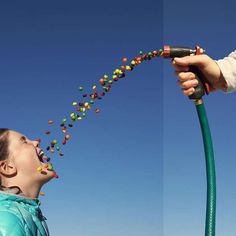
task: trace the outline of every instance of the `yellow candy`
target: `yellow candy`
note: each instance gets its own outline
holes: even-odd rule
[[[115,79],[118,77],[115,75],[114,74],[112,78]]]
[[[82,118],[83,117],[78,117],[78,120],[81,120]]]
[[[37,170],[37,171],[41,172],[42,171],[42,167],[38,167]]]
[[[94,90],[96,89],[96,85],[91,88]]]
[[[85,105],[86,108],[89,104],[88,102],[85,102],[84,106]]]
[[[77,102],[73,102],[72,105],[75,106],[77,105]]]
[[[135,61],[133,59],[131,62],[132,65],[135,65]]]
[[[123,74],[122,70],[119,70],[119,74]]]
[[[82,108],[82,112],[85,112],[86,110],[86,108]]]
[[[108,77],[108,75],[105,74],[104,77],[106,80]]]
[[[73,117],[76,115],[73,113],[71,113],[70,116]]]
[[[126,70],[131,70],[131,67],[130,66],[126,66]]]

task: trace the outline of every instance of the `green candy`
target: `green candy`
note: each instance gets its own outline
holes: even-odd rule
[[[59,142],[57,140],[53,140],[53,143],[56,144]]]
[[[62,121],[64,124],[66,122],[66,118],[65,117]]]
[[[143,55],[143,51],[140,50],[139,53],[141,55]]]
[[[57,145],[56,150],[59,151],[60,149],[59,145],[58,147]]]
[[[47,169],[48,170],[53,171],[53,166],[51,165],[49,165]]]
[[[85,117],[86,115],[86,113],[82,113],[82,116]]]
[[[79,90],[82,91],[83,91],[83,87],[79,87]]]
[[[90,100],[90,104],[94,104],[94,101],[92,100]]]
[[[113,80],[109,80],[108,83],[111,84],[113,83]]]

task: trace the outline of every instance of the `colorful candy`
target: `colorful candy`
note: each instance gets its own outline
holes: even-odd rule
[[[63,140],[62,143],[64,146],[66,144],[66,140]]]
[[[37,171],[40,172],[42,171],[42,167],[41,166],[37,168]]]
[[[47,169],[49,165],[49,163],[45,163],[44,165],[44,169],[45,167]]]
[[[53,170],[53,177],[55,178],[59,178],[56,172]]]
[[[47,170],[52,171],[53,171],[53,167],[52,164],[49,164],[47,168]]]
[[[146,53],[140,50],[139,55],[128,61],[127,57],[122,59],[123,64],[119,66],[112,72],[109,77],[108,74],[104,74],[98,81],[98,85],[94,85],[89,88],[93,90],[87,93],[87,91],[80,94],[82,101],[78,101],[76,97],[72,103],[73,109],[70,113],[69,117],[61,119],[63,123],[59,124],[60,130],[63,134],[63,140],[51,139],[50,144],[45,149],[52,154],[56,152],[60,156],[65,156],[61,149],[60,144],[66,145],[67,141],[71,139],[70,135],[67,132],[67,127],[73,128],[72,123],[81,120],[87,116],[87,112],[92,109],[90,108],[95,102],[97,106],[96,99],[100,100],[110,91],[112,86],[117,83],[120,79],[126,77],[126,74],[133,70],[137,66],[142,63],[158,56],[163,56],[163,50],[161,49],[157,50],[150,51]],[[38,167],[36,171],[42,172],[44,168],[48,170],[53,172],[53,177],[58,178],[57,173],[53,169],[52,163],[45,163],[45,165]],[[54,124],[54,120],[48,120],[48,125]],[[50,158],[43,156],[42,158],[48,162],[50,161]],[[47,135],[51,134],[51,130],[46,130],[45,134]],[[93,112],[100,113],[100,109],[96,108]],[[81,85],[80,87],[78,87],[80,91],[84,91],[84,89]],[[66,124],[68,120],[71,124]],[[40,142],[40,139],[37,140]]]
[[[36,142],[41,143],[41,139],[40,138],[36,138],[35,141],[38,141]]]
[[[124,63],[128,62],[127,61],[127,58],[123,58],[122,61]]]

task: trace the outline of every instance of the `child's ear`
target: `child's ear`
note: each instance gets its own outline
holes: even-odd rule
[[[17,171],[16,167],[15,166],[12,162],[8,160],[3,160],[5,161],[0,161],[0,172],[3,176],[7,177],[11,177],[15,175],[16,175]]]

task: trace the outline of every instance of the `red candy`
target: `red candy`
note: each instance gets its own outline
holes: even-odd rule
[[[40,138],[36,138],[35,141],[37,141],[39,144],[41,141],[41,139]]]
[[[65,145],[66,144],[66,140],[63,140],[62,144]]]

